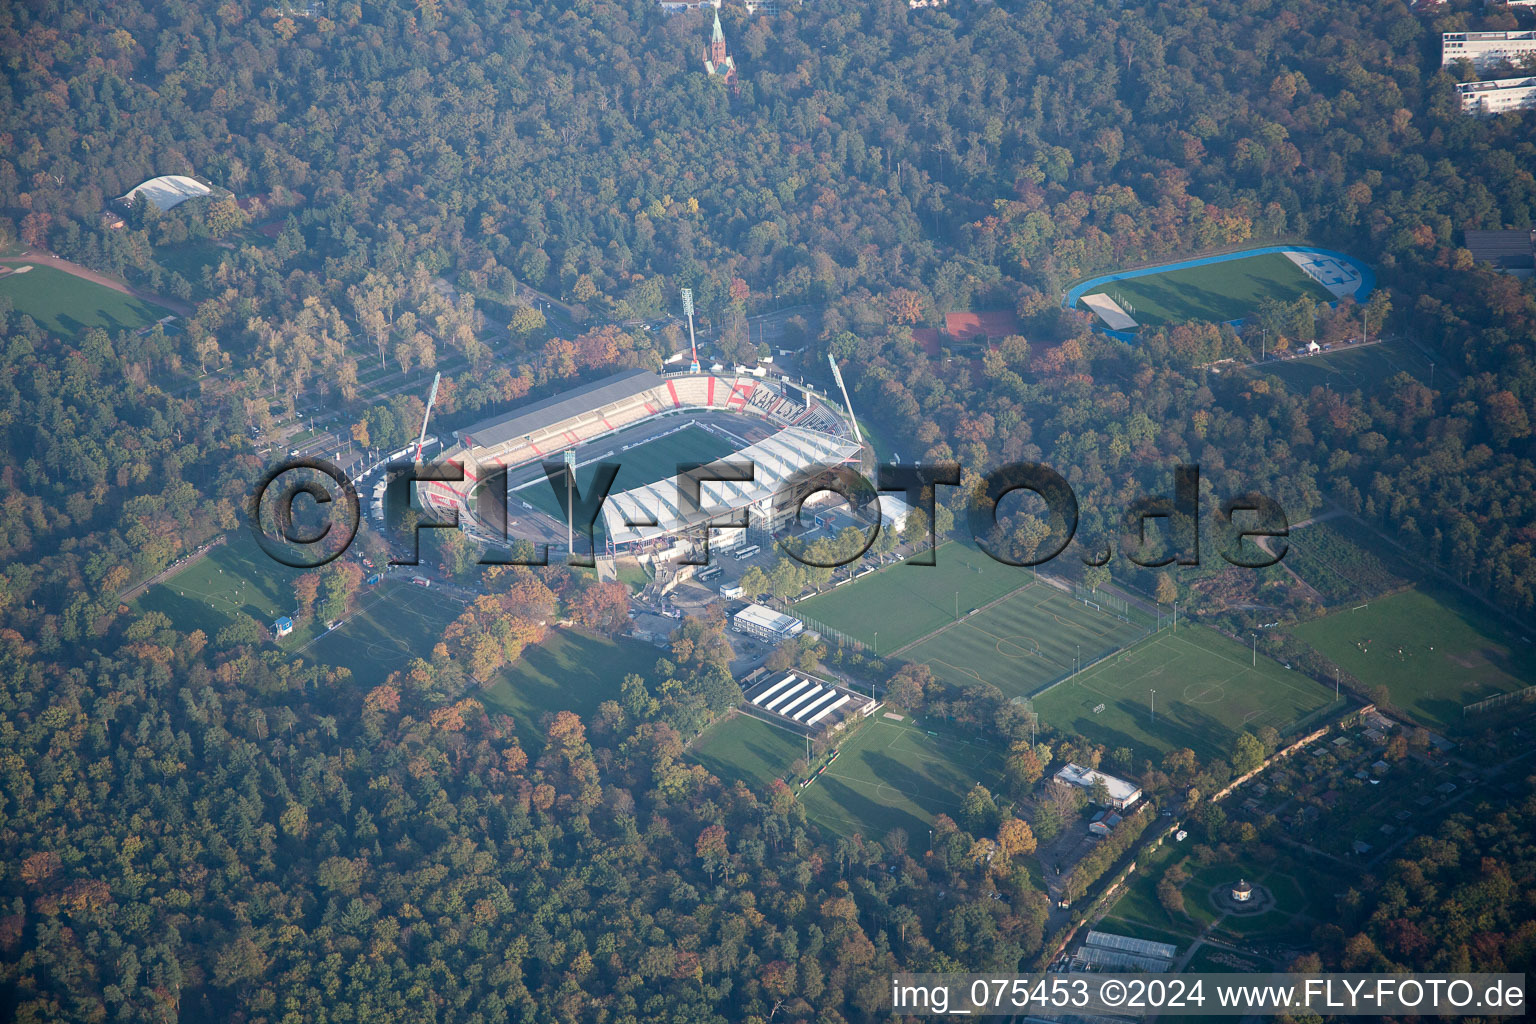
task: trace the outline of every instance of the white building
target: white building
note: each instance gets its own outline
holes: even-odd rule
[[[770,642],[777,643],[796,637],[804,631],[804,623],[798,619],[760,604],[752,604],[733,615],[733,630]]]
[[[1461,108],[1464,113],[1481,115],[1502,113],[1536,107],[1536,77],[1482,81],[1458,84],[1457,89],[1461,99]]]
[[[1453,32],[1442,33],[1442,66],[1448,66],[1461,59],[1469,60],[1478,70],[1493,67],[1506,60],[1517,65],[1522,56],[1536,56],[1536,31]]]
[[[1136,803],[1142,797],[1142,790],[1133,783],[1074,763],[1068,763],[1054,775],[1057,780],[1091,791],[1097,782],[1102,782],[1107,790],[1107,805],[1117,810],[1123,811]]]

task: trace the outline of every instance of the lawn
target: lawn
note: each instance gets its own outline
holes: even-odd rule
[[[407,583],[399,572],[375,586],[362,588],[354,610],[339,629],[320,635],[301,650],[304,655],[325,665],[351,668],[355,682],[370,689],[418,657],[426,658],[450,622],[464,609],[460,602]]]
[[[614,495],[633,488],[675,477],[678,464],[684,462],[708,462],[731,454],[736,450],[727,440],[696,426],[689,426],[682,430],[623,451],[616,447],[618,439],[606,439],[578,450],[578,459],[584,462],[612,448],[614,453],[601,461],[617,462],[621,467],[609,492]],[[558,520],[564,520],[563,498],[548,481],[542,480],[513,493],[513,500],[526,501]],[[583,495],[591,485],[598,463],[578,467],[576,474],[576,487]],[[602,519],[600,515],[597,522],[598,534],[602,532]],[[705,497],[710,493],[706,484]]]
[[[1461,721],[1463,704],[1536,684],[1536,645],[1517,636],[1460,598],[1442,590],[1420,587],[1349,609],[1344,609],[1294,628],[1294,634],[1370,687],[1385,686],[1393,703],[1427,726],[1442,727]]]
[[[1305,394],[1313,388],[1326,386],[1338,391],[1349,392],[1357,390],[1373,391],[1399,373],[1406,373],[1422,382],[1429,382],[1431,361],[1417,348],[1406,343],[1379,343],[1341,347],[1324,353],[1266,363],[1252,368],[1251,372],[1276,376],[1292,391]],[[1439,381],[1450,385],[1452,378],[1442,371]]]
[[[935,676],[957,686],[991,684],[1010,697],[1024,696],[1071,672],[1074,658],[1080,658],[1079,664],[1086,664],[1145,636],[1148,630],[1087,606],[1047,583],[1034,582],[1011,594],[1000,603],[967,617],[904,651],[903,660],[928,665]]]
[[[16,313],[28,315],[48,332],[64,337],[74,337],[93,327],[102,327],[113,333],[147,325],[169,314],[168,310],[96,283],[79,278],[39,262],[28,272],[7,274],[0,278],[0,295],[11,298]]]
[[[241,613],[250,616],[265,629],[279,616],[291,614],[295,606],[291,583],[300,573],[271,559],[244,529],[231,532],[226,542],[166,581],[149,587],[130,603],[136,612],[157,611],[164,613],[178,631],[187,632],[200,628],[210,640]],[[284,648],[295,647],[306,639],[298,631],[283,642]]]
[[[1266,296],[1289,303],[1305,295],[1326,304],[1335,301],[1333,294],[1302,271],[1282,253],[1265,253],[1241,258],[1115,280],[1089,289],[1086,294],[1106,294],[1144,326],[1157,326],[1195,320],[1217,322],[1240,319],[1255,311]]]
[[[800,736],[745,714],[735,714],[710,728],[691,749],[691,756],[716,776],[727,782],[743,781],[761,793],[774,779],[786,777],[791,765],[805,754],[804,743]]]
[[[934,817],[941,812],[955,818],[964,795],[979,781],[995,793],[1000,789],[1001,757],[994,751],[954,737],[932,735],[909,720],[898,722],[877,715],[841,744],[838,758],[810,786],[797,792],[809,819],[833,833],[883,840],[893,828],[904,828],[915,849],[921,849]],[[711,728],[693,748],[692,756],[719,777],[764,787],[773,779],[787,775],[794,761],[804,756],[801,737],[747,715],[738,715]]]
[[[662,652],[650,645],[626,640],[613,640],[571,629],[551,629],[543,643],[526,649],[517,663],[503,670],[479,696],[489,712],[506,714],[514,718],[517,735],[530,756],[536,757],[544,745],[545,727],[542,716],[569,709],[588,721],[603,701],[619,697],[622,680],[629,673],[645,674],[651,672]]]
[[[1324,686],[1261,655],[1255,660],[1248,648],[1204,627],[1182,625],[1176,633],[1168,627],[1037,696],[1032,703],[1043,723],[1087,737],[1110,748],[1129,747],[1139,756],[1157,759],[1168,750],[1189,747],[1203,758],[1229,755],[1238,731],[1270,725],[1286,735],[1343,707]],[[1155,689],[1156,712],[1154,721],[1151,706]]]
[[[794,613],[831,627],[889,654],[904,646],[963,615],[1033,581],[1032,571],[998,562],[971,545],[953,541],[942,544],[932,554],[936,564],[929,566],[905,562],[883,568],[821,595],[796,603]]]

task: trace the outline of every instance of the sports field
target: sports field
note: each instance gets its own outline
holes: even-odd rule
[[[1196,320],[1222,322],[1243,318],[1257,309],[1261,300],[1270,297],[1286,303],[1306,295],[1320,302],[1335,302],[1335,296],[1321,284],[1311,278],[1282,253],[1270,252],[1217,262],[1128,276],[1089,287],[1084,295],[1106,295],[1129,313],[1139,325],[1153,327]]]
[[[613,494],[675,476],[678,464],[685,462],[706,462],[732,454],[736,450],[726,439],[691,424],[682,430],[623,451],[619,450],[617,441],[611,445],[605,440],[578,449],[578,461],[585,462],[612,448],[614,453],[600,461],[618,462],[621,468],[609,492]],[[546,479],[512,493],[512,501],[526,501],[554,518],[563,520],[562,498]],[[577,467],[576,486],[583,494],[591,485],[598,463]],[[602,531],[602,519],[599,515],[597,530]]]
[[[1374,390],[1399,373],[1406,373],[1423,383],[1431,381],[1431,359],[1417,348],[1406,342],[1374,343],[1367,345],[1351,345],[1324,352],[1265,363],[1252,367],[1250,372],[1277,376],[1294,392],[1307,393],[1314,387],[1326,386],[1338,391]],[[1451,386],[1455,380],[1443,368],[1435,381],[1441,385]]]
[[[1420,587],[1296,626],[1294,634],[1369,686],[1386,686],[1393,703],[1427,726],[1447,726],[1462,720],[1462,705],[1536,683],[1536,646],[1450,593]]]
[[[958,687],[982,683],[994,685],[1009,697],[1024,696],[1071,671],[1075,657],[1085,665],[1144,636],[1145,628],[1084,604],[1045,582],[1031,582],[999,603],[971,615],[901,653],[902,660],[928,665],[935,676]]]
[[[906,830],[914,850],[921,850],[933,817],[941,812],[956,818],[963,797],[978,782],[997,793],[1001,783],[1001,760],[995,752],[953,737],[930,735],[910,719],[896,723],[877,712],[874,719],[861,727],[841,746],[839,756],[810,786],[797,792],[809,819],[834,833],[883,840],[894,827]],[[739,715],[706,733],[692,751],[693,757],[723,779],[741,779],[758,788],[787,773],[792,763],[803,755],[803,742],[798,736],[745,715]]]
[[[246,530],[235,530],[224,544],[211,549],[208,554],[164,582],[148,588],[130,603],[134,611],[160,611],[168,617],[175,628],[185,633],[200,628],[210,640],[240,614],[250,615],[264,629],[278,616],[292,613],[295,605],[291,584],[298,572],[273,560],[260,549]],[[292,648],[305,641],[301,630],[285,640],[283,646]]]
[[[829,592],[795,604],[795,614],[808,616],[885,652],[893,651],[955,620],[957,613],[961,616],[1033,581],[1031,570],[1000,563],[971,545],[953,541],[942,544],[933,554],[937,564],[931,566],[900,563],[879,570]]]
[[[525,750],[534,758],[543,749],[545,730],[540,720],[543,715],[569,709],[588,721],[603,701],[618,698],[623,677],[628,673],[651,674],[662,652],[650,645],[626,640],[611,640],[574,629],[550,629],[543,644],[525,649],[517,663],[499,673],[493,683],[478,695],[489,712],[508,714],[514,719],[518,736]]]
[[[463,609],[462,603],[408,583],[399,573],[372,587],[364,587],[356,599],[355,609],[336,630],[319,635],[298,653],[321,664],[352,669],[354,683],[370,689],[417,658],[427,656],[448,625]]]
[[[101,327],[111,332],[141,327],[167,315],[169,311],[153,304],[42,264],[31,264],[32,269],[24,273],[13,272],[0,277],[0,295],[11,298],[16,314],[26,314],[50,333],[71,338],[90,328]],[[29,264],[7,264],[11,269]]]
[[[1206,628],[1181,625],[1176,633],[1168,627],[1035,697],[1033,705],[1043,724],[1077,733],[1112,749],[1124,746],[1155,760],[1169,750],[1188,747],[1204,758],[1229,755],[1238,731],[1270,725],[1284,734],[1320,719],[1335,706],[1332,693],[1322,685],[1263,656],[1253,659],[1250,649]],[[1156,720],[1151,709],[1155,688]]]

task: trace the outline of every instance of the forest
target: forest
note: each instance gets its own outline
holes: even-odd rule
[[[701,71],[708,22],[640,0],[395,0],[288,5],[44,1],[0,10],[0,248],[54,253],[191,305],[179,331],[52,333],[0,300],[0,1012],[19,1020],[871,1020],[892,970],[1015,970],[1049,949],[1046,896],[1026,865],[1035,843],[1008,793],[977,795],[972,813],[936,822],[935,838],[832,839],[808,823],[789,789],[728,786],[682,756],[688,739],[734,703],[722,620],[693,619],[649,674],[621,680],[599,716],[515,724],[472,699],[477,686],[539,639],[551,613],[612,633],[627,615],[614,593],[564,570],[499,570],[435,648],[383,678],[361,678],[274,650],[249,626],[209,636],[121,604],[118,596],[233,528],[262,470],[256,441],[307,395],[346,409],[358,440],[391,446],[408,436],[421,399],[356,402],[365,375],[441,369],[444,430],[619,366],[659,367],[681,337],[622,324],[663,315],[685,285],[727,357],[756,357],[748,315],[812,306],[804,365],[844,362],[856,403],[909,459],[959,461],[965,476],[942,520],[964,522],[963,494],[988,466],[1032,458],[1063,472],[1084,510],[1071,559],[1114,542],[1135,496],[1168,492],[1173,465],[1199,463],[1205,512],[1244,490],[1273,495],[1297,522],[1329,503],[1359,516],[1418,559],[1526,622],[1536,609],[1536,300],[1530,285],[1473,262],[1464,230],[1531,227],[1536,210],[1533,116],[1462,117],[1439,32],[1515,26],[1514,15],[1465,0],[1430,6],[1290,0],[947,4],[817,0],[768,18],[721,12],[742,79],[736,92]],[[1370,329],[1431,353],[1439,372],[1355,389],[1293,389],[1263,367],[1213,375],[1211,363],[1256,359],[1252,335],[1194,322],[1126,344],[1098,336],[1059,296],[1077,278],[1196,252],[1290,240],[1337,247],[1378,270]],[[1348,904],[1316,948],[1325,967],[1516,967],[1529,962],[1529,796],[1448,820]],[[999,739],[1021,791],[1056,760],[1106,755],[1059,735],[1034,748],[1006,702],[889,678],[943,717]],[[967,308],[1014,310],[1022,331],[976,354],[929,350],[913,334]],[[238,199],[128,212],[118,229],[112,201],[147,177],[200,175]],[[1361,309],[1258,309],[1270,346],[1348,334]],[[1231,778],[1232,763],[1196,764],[1186,750],[1141,770],[1151,791],[1211,791]],[[1120,560],[1107,578],[1200,603],[1186,579]],[[295,585],[312,603],[343,602],[358,583],[331,573]],[[1026,508],[1006,524],[1023,550],[1049,532]],[[529,304],[532,293],[558,298],[577,326],[557,329]]]

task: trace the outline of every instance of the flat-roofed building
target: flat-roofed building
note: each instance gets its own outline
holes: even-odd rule
[[[1528,77],[1471,82],[1458,84],[1457,88],[1461,101],[1461,108],[1464,113],[1483,115],[1504,113],[1536,108],[1536,77]]]
[[[1133,783],[1105,773],[1073,763],[1068,763],[1056,772],[1055,779],[1091,791],[1095,788],[1096,783],[1103,782],[1107,798],[1104,802],[1107,806],[1122,811],[1136,803],[1142,797],[1142,790]]]
[[[1442,66],[1448,66],[1459,60],[1466,59],[1478,70],[1494,67],[1504,61],[1517,64],[1524,55],[1536,56],[1536,31],[1448,32],[1442,34]]]
[[[798,619],[760,604],[752,604],[734,614],[732,621],[733,630],[774,643],[794,638],[804,631],[804,623]]]

